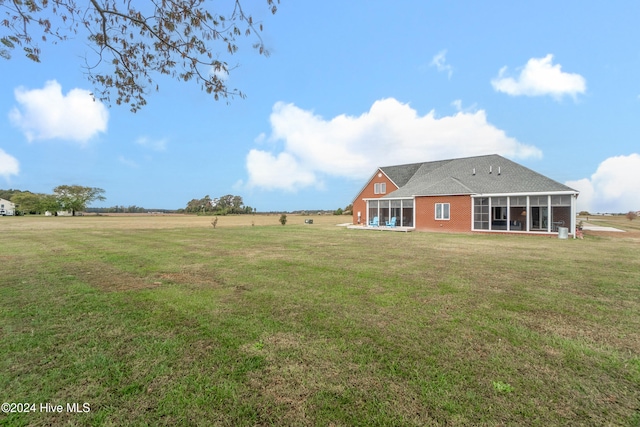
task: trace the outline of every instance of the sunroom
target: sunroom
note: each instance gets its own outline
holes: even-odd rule
[[[548,194],[512,194],[476,195],[472,196],[473,213],[472,230],[477,231],[507,231],[553,233],[557,233],[560,227],[566,227],[572,234],[575,229],[575,201],[576,195],[567,193],[550,193]]]
[[[400,227],[405,227],[409,228],[414,227],[414,198],[399,198],[397,199],[370,199],[366,200],[367,206],[367,213],[366,224],[370,224],[375,218],[378,218],[378,224],[383,226],[391,221],[392,218],[395,218],[395,226]]]

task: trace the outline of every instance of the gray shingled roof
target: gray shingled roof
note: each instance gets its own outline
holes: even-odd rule
[[[545,192],[578,192],[573,189],[503,157],[495,154],[491,155],[385,167],[379,168],[401,188],[383,197],[387,198],[464,194],[530,193]]]

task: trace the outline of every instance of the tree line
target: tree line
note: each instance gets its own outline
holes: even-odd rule
[[[42,214],[48,211],[54,213],[61,211],[66,211],[75,216],[77,212],[83,212],[89,203],[98,200],[102,201],[106,199],[104,196],[105,190],[95,187],[87,187],[76,185],[61,185],[53,188],[53,194],[33,193],[29,191],[11,190],[0,190],[0,197],[9,200],[16,205],[16,213],[21,214]]]
[[[207,195],[200,199],[193,199],[187,203],[184,213],[209,214],[217,215],[238,214],[247,214],[256,213],[255,209],[249,206],[245,206],[241,196],[228,194],[217,198],[212,198],[208,195]]]
[[[135,205],[123,206],[125,205],[116,205],[109,207],[88,207],[85,212],[92,213],[102,214],[113,213],[147,213],[151,212],[156,213],[174,213],[176,210],[166,209],[151,209]]]

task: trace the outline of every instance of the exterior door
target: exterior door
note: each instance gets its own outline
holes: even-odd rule
[[[548,225],[548,207],[531,207],[531,219],[530,228],[537,230],[546,230]]]

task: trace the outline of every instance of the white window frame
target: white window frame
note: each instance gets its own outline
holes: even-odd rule
[[[435,207],[434,211],[435,220],[450,220],[450,203],[435,203]],[[445,211],[444,207],[446,206],[446,217],[445,215]],[[439,218],[439,214],[440,212],[440,216]]]
[[[507,211],[508,213],[507,207],[503,206],[494,206],[496,207],[492,207],[493,213],[493,220],[495,220],[504,221],[508,219],[507,216],[508,216]],[[501,215],[497,215],[499,211]]]
[[[386,194],[386,183],[374,183],[374,194]]]

